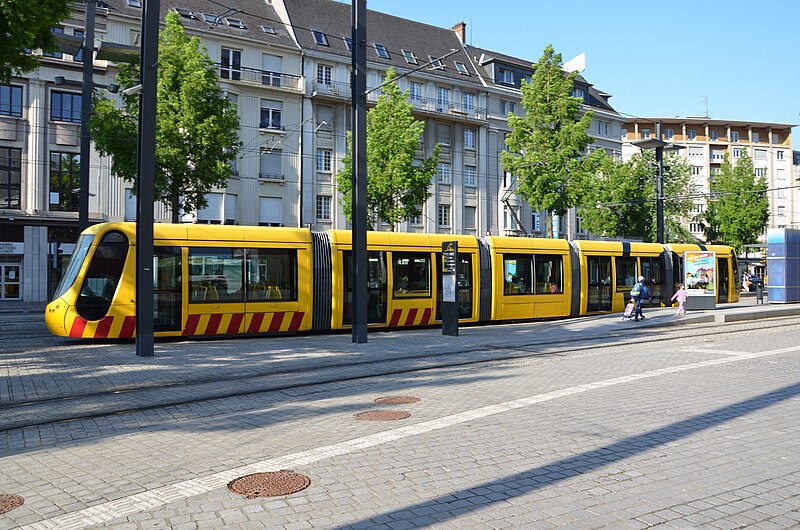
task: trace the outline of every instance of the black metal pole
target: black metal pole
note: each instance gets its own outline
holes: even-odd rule
[[[96,9],[95,0],[87,0],[85,4],[85,31],[83,49],[83,67],[81,113],[81,134],[80,157],[78,227],[80,233],[89,226],[88,216],[89,206],[90,136],[88,124],[91,117],[93,89],[93,67],[94,47],[95,13]]]
[[[153,356],[154,352],[153,261],[153,211],[156,138],[157,71],[159,18],[159,0],[145,0],[142,24],[142,40],[141,69],[142,91],[140,97],[140,104],[138,152],[136,240],[136,350],[137,356]]]
[[[664,149],[662,144],[655,148],[655,152],[657,167],[656,183],[657,233],[657,243],[665,243],[664,208],[663,172],[664,171],[663,158]],[[662,124],[659,120],[656,125],[656,136],[659,142],[662,142]]]
[[[367,178],[366,133],[366,0],[352,0],[352,7],[352,143],[353,147],[352,160],[353,228],[352,232],[353,258],[352,305],[353,309],[352,338],[353,343],[367,343],[367,295],[368,273],[367,242]]]

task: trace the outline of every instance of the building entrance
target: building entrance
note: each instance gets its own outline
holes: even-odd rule
[[[21,299],[21,276],[22,264],[18,262],[2,262],[0,265],[0,300],[17,300]]]

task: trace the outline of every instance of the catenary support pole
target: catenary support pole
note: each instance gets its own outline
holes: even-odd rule
[[[145,0],[142,24],[142,37],[141,72],[142,90],[140,98],[140,109],[138,147],[136,242],[136,356],[154,356],[153,256],[154,252],[153,237],[154,176],[155,174],[157,82],[158,43],[160,0]]]
[[[655,149],[656,162],[657,166],[656,185],[656,205],[657,227],[657,243],[665,243],[664,208],[663,174],[664,170],[663,157],[664,149],[663,145],[659,145]],[[662,142],[662,121],[656,123],[656,138]]]
[[[353,172],[352,176],[353,210],[352,250],[353,264],[352,299],[353,316],[352,323],[352,343],[367,343],[367,297],[368,275],[367,240],[367,169],[366,146],[366,27],[366,0],[352,0],[352,76],[351,80],[352,94],[352,162]]]
[[[81,133],[80,156],[78,224],[79,233],[89,226],[89,185],[90,163],[90,144],[89,121],[91,117],[93,93],[93,68],[94,50],[95,16],[96,9],[95,0],[87,0],[85,4],[85,29],[83,49],[83,64],[81,114]]]

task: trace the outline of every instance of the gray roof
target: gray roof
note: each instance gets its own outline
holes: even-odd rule
[[[160,20],[163,21],[167,13],[178,8],[193,13],[194,17],[181,16],[181,22],[188,32],[193,33],[198,30],[211,31],[217,35],[235,39],[245,38],[264,43],[297,49],[297,45],[288,33],[275,10],[263,0],[225,0],[223,8],[220,2],[204,0],[160,0]],[[104,0],[111,11],[141,19],[143,15],[143,8],[130,7],[127,0]],[[226,15],[221,21],[215,25],[204,20],[203,13],[218,16]],[[236,19],[242,22],[246,28],[242,29],[230,25],[227,19]],[[274,29],[275,34],[265,33],[260,26],[269,26]]]
[[[445,70],[423,69],[427,73],[481,86],[480,82],[458,37],[452,30],[429,25],[382,13],[368,10],[366,19],[367,35],[367,60],[374,67],[378,65],[393,66],[400,73],[418,67],[405,61],[401,49],[413,52],[420,64],[430,61],[428,56],[441,57],[455,50],[457,51],[443,60]],[[351,55],[342,36],[351,36],[351,5],[331,0],[284,0],[297,39],[303,49],[332,54],[345,58],[349,63]],[[320,45],[315,42],[311,29],[326,34],[329,46]],[[378,56],[373,43],[383,44],[389,52],[390,58],[384,59]],[[456,61],[465,65],[470,75],[461,75],[454,66]]]

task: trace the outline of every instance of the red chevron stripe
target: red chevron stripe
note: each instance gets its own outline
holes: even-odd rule
[[[132,338],[136,327],[136,316],[130,315],[124,318],[123,324],[122,328],[120,332],[120,338]]]
[[[272,333],[279,331],[285,314],[284,312],[277,312],[273,314],[272,320],[269,327],[269,332]]]
[[[402,310],[400,309],[395,309],[392,314],[389,325],[391,327],[397,326],[399,321],[402,314]]]
[[[210,316],[208,324],[205,331],[205,334],[212,335],[217,334],[218,329],[223,315],[221,314],[212,314]]]
[[[81,338],[84,330],[86,326],[87,321],[78,315],[74,320],[71,328],[69,334],[70,337],[77,338]]]
[[[187,336],[194,335],[196,332],[197,327],[199,322],[200,316],[199,314],[190,314],[187,319],[185,327],[182,333],[183,336]]]
[[[97,326],[94,337],[97,338],[107,338],[109,332],[114,320],[114,316],[107,316],[100,320]]]
[[[418,310],[417,308],[411,308],[409,311],[407,316],[405,320],[405,326],[409,326],[413,325],[417,314]]]
[[[302,323],[304,316],[304,312],[295,312],[293,316],[289,327],[289,331],[297,331]]]
[[[427,325],[430,321],[431,314],[431,310],[430,308],[426,308],[423,313],[420,325]]]
[[[248,333],[255,333],[259,332],[262,323],[265,315],[265,313],[254,313],[250,322],[248,329]]]
[[[240,332],[240,327],[244,314],[242,313],[233,313],[230,322],[227,329],[227,334],[236,334]]]

